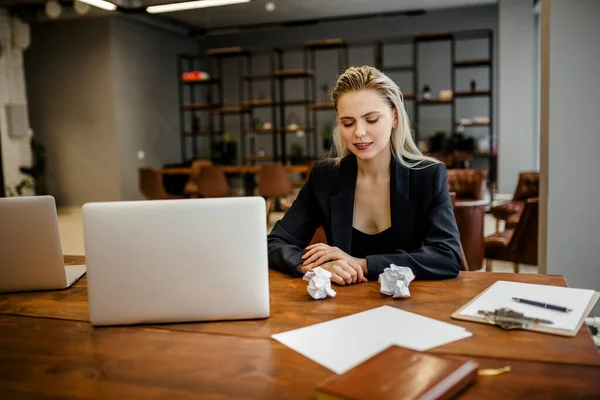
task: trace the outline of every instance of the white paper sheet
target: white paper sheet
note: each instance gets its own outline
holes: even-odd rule
[[[390,306],[383,306],[374,309],[303,328],[273,335],[272,338],[336,373],[342,374],[378,353],[391,345],[397,345],[415,350],[422,351],[471,336],[472,334],[462,327],[401,310]]]
[[[504,307],[523,313],[527,317],[548,319],[554,323],[547,327],[559,329],[571,330],[575,329],[595,291],[582,289],[503,281],[497,281],[480,297],[460,313],[460,315],[481,317],[478,310],[491,311]],[[520,298],[567,307],[574,310],[568,313],[547,309],[513,301],[512,297]]]

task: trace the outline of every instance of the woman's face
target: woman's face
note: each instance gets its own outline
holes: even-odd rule
[[[337,101],[337,113],[341,137],[347,148],[358,158],[366,161],[374,158],[384,151],[389,151],[391,133],[397,126],[397,120],[396,113],[380,95],[375,90],[360,90],[360,91],[344,93]]]

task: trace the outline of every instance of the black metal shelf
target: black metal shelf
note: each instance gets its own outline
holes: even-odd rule
[[[473,59],[471,60],[463,60],[455,61],[454,64],[454,68],[473,68],[488,67],[492,64],[490,59]]]
[[[200,85],[210,85],[212,84],[217,85],[221,83],[222,82],[218,79],[209,79],[205,80],[182,80],[180,84],[187,85],[195,86]]]
[[[309,109],[318,111],[319,110],[335,110],[335,106],[333,102],[329,103],[316,103],[310,104],[308,105]]]
[[[314,71],[308,70],[285,70],[281,69],[273,72],[273,77],[278,79],[299,78],[314,78],[315,74]]]
[[[415,69],[413,65],[399,65],[397,66],[393,66],[383,67],[382,70],[384,73],[395,72],[415,72]]]
[[[268,74],[266,75],[247,76],[243,76],[242,78],[243,80],[252,81],[267,80],[265,81],[271,80],[274,78],[272,74]]]
[[[452,99],[450,100],[444,100],[434,99],[428,100],[422,99],[417,101],[417,104],[421,106],[425,106],[444,105],[452,105],[453,101]]]
[[[457,91],[454,93],[454,97],[458,98],[479,97],[489,97],[492,95],[491,91],[487,90],[481,90],[477,91]]]

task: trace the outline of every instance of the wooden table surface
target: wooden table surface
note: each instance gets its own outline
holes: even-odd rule
[[[600,354],[585,327],[573,338],[523,331],[507,332],[493,326],[451,319],[450,314],[498,279],[555,285],[566,285],[561,276],[463,272],[458,279],[443,281],[416,281],[411,284],[411,299],[396,300],[380,295],[377,282],[342,287],[336,286],[337,297],[315,302],[306,294],[306,281],[270,271],[271,317],[261,320],[93,328],[88,321],[85,275],[70,289],[57,291],[0,295],[0,398],[76,397],[89,398],[313,399],[316,385],[333,373],[269,337],[274,334],[366,310],[385,304],[463,326],[473,333],[472,337],[432,349],[431,353],[479,362],[481,368],[495,368],[511,365],[511,373],[493,377],[482,377],[460,398],[600,398]],[[82,257],[70,257],[67,261],[74,263],[85,262]]]

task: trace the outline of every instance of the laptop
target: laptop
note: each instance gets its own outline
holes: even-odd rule
[[[64,289],[69,287],[86,272],[86,265],[73,265],[65,266],[59,232],[56,206],[54,196],[27,196],[19,197],[0,198],[0,292],[13,292]]]
[[[84,241],[86,256],[90,322],[94,325],[120,325],[267,318],[270,312],[268,277],[268,265],[265,199],[257,197],[215,198],[89,203],[83,205]]]

